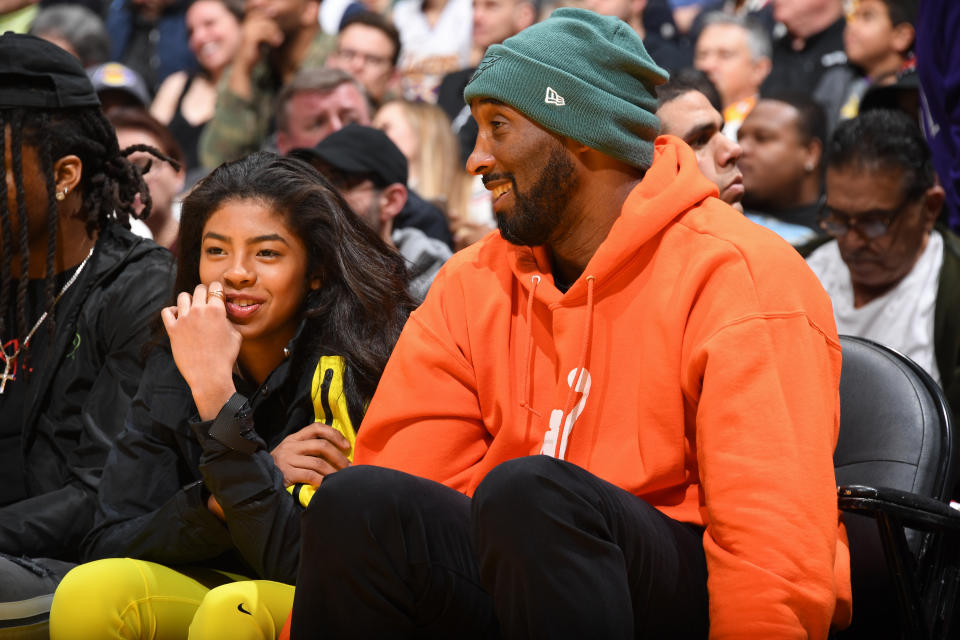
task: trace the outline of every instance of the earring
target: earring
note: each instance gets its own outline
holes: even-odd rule
[[[55,195],[56,200],[59,201],[64,201],[66,196],[68,192],[68,188],[64,188],[62,192],[57,192]]]
[[[804,167],[807,172],[811,172],[813,171],[815,166],[812,162],[809,162],[804,165]]]

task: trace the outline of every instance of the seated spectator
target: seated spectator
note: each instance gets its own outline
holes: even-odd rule
[[[369,125],[371,121],[370,107],[362,86],[348,73],[339,69],[321,68],[312,68],[300,71],[281,89],[276,102],[276,148],[283,155],[292,149],[313,147],[328,135],[351,123]]]
[[[31,26],[29,33],[49,41],[77,57],[84,69],[108,62],[111,58],[111,41],[102,18],[87,7],[74,4],[55,4],[39,11]]]
[[[707,77],[701,71],[685,70],[674,76],[665,84],[657,88],[658,106],[656,114],[661,124],[661,134],[678,136],[694,150],[701,173],[717,186],[719,198],[739,211],[743,211],[742,200],[744,193],[742,175],[736,164],[741,154],[740,146],[723,134],[723,117],[719,110],[719,96]]]
[[[336,48],[327,58],[327,66],[347,71],[362,84],[375,108],[391,97],[399,90],[399,74],[397,67],[400,51],[400,37],[397,30],[389,20],[379,14],[369,11],[360,11],[349,16],[343,23],[338,34]]]
[[[450,128],[450,123],[442,109],[435,105],[398,100],[384,104],[373,117],[373,126],[383,130],[406,157],[409,169],[408,185],[423,197],[445,209],[450,209],[450,188],[460,169],[455,139]]]
[[[0,468],[0,634],[45,634],[49,601],[59,580],[80,558],[80,542],[92,527],[102,466],[120,429],[143,372],[142,348],[172,280],[172,262],[169,252],[127,230],[129,219],[150,214],[147,188],[138,168],[122,156],[111,124],[104,118],[91,82],[75,57],[43,39],[10,33],[0,36],[0,151],[5,175],[0,200]],[[146,206],[138,207],[138,194]]]
[[[456,141],[450,128],[450,123],[442,109],[435,105],[398,100],[384,104],[373,117],[373,125],[383,130],[406,157],[408,164],[408,185],[416,194],[442,210],[445,214],[452,232],[456,234],[462,231],[462,227],[477,219],[477,215],[472,209],[470,188],[474,183],[473,178],[463,170],[458,157]],[[485,225],[484,232],[491,230]]]
[[[720,94],[723,106],[724,134],[736,140],[736,132],[743,120],[753,107],[759,95],[759,88],[771,69],[771,44],[769,34],[760,23],[750,19],[713,12],[704,17],[703,26],[696,41],[694,51],[694,66],[705,72]]]
[[[240,43],[231,65],[226,69],[218,87],[215,113],[200,135],[199,152],[201,165],[209,169],[239,158],[261,148],[272,132],[271,128],[275,114],[277,94],[281,87],[289,83],[300,69],[321,68],[334,44],[333,38],[321,32],[317,19],[320,4],[317,0],[248,0],[242,25]]]
[[[772,69],[760,89],[763,96],[785,91],[806,91],[827,111],[846,95],[847,87],[845,83],[828,82],[821,84],[827,71],[836,68],[843,69],[847,60],[844,52],[843,37],[844,25],[843,0],[771,0],[774,18],[784,26],[786,30],[773,41]]]
[[[399,63],[402,97],[408,100],[435,103],[440,82],[446,74],[471,66],[474,59],[471,55],[471,0],[397,0],[393,10],[393,21],[399,31],[402,45]]]
[[[806,259],[831,297],[839,333],[866,337],[894,348],[914,360],[942,385],[954,409],[960,408],[960,271],[960,240],[947,230],[933,227],[944,201],[944,190],[937,182],[928,147],[918,126],[900,111],[873,110],[840,124],[829,145],[826,178],[826,201],[821,214],[821,225],[834,238],[811,251]]]
[[[117,107],[138,108],[145,109],[149,107],[151,100],[149,91],[141,76],[131,68],[116,62],[110,62],[88,69],[88,74],[104,111]]]
[[[472,40],[474,50],[482,54],[489,46],[499,43],[533,24],[537,20],[538,0],[475,0],[473,4],[473,19]],[[462,162],[465,163],[475,143],[477,126],[462,98],[464,88],[476,70],[475,64],[467,68],[447,74],[439,86],[437,104],[444,110],[451,122],[452,129],[458,138]]]
[[[688,40],[676,37],[677,33],[665,33],[660,30],[647,30],[646,25],[645,14],[647,2],[632,0],[585,0],[582,6],[599,14],[617,17],[627,23],[642,39],[645,49],[660,66],[671,73],[690,66],[692,62],[692,51]],[[665,16],[672,24],[672,18],[667,11]]]
[[[624,22],[579,9],[558,9],[548,19],[489,49],[466,93],[480,130],[468,168],[486,178],[501,231],[452,257],[402,331],[358,436],[354,466],[325,478],[306,510],[291,637],[328,637],[543,638],[823,638],[850,619],[849,557],[837,503],[832,457],[839,421],[840,350],[829,299],[801,257],[715,197],[716,187],[700,174],[693,151],[675,137],[657,135],[655,87],[667,79]]]
[[[111,36],[113,45],[111,59],[122,63],[136,71],[144,80],[152,96],[166,77],[178,71],[193,71],[196,67],[196,60],[188,46],[188,36],[184,17],[191,0],[117,0],[109,3],[106,21],[107,29]]]
[[[847,16],[844,38],[845,51],[849,62],[858,72],[857,78],[852,82],[839,114],[840,119],[856,118],[863,95],[872,87],[893,85],[903,73],[912,72],[915,67],[913,53],[917,7],[917,0],[856,0]]]
[[[214,115],[217,97],[217,87],[224,71],[234,58],[240,41],[240,24],[243,14],[242,0],[195,0],[188,9],[185,16],[190,49],[197,58],[199,69],[193,72],[180,71],[170,75],[161,85],[150,107],[151,114],[169,129],[184,153],[186,169],[192,172],[200,167],[198,152],[199,139],[204,126]]]
[[[824,110],[804,94],[782,93],[759,101],[738,130],[738,139],[743,152],[739,162],[745,191],[743,205],[748,218],[775,231],[793,245],[803,244],[820,234],[818,215],[822,190],[822,166],[826,124]]]
[[[188,632],[208,638],[242,638],[238,630],[276,610],[282,622],[291,604],[299,550],[301,502],[295,484],[319,485],[324,477],[349,465],[356,430],[412,303],[406,293],[407,279],[402,259],[351,213],[327,181],[303,162],[262,152],[215,169],[184,199],[175,305],[164,308],[161,315],[166,335],[148,356],[146,371],[124,429],[104,471],[95,526],[83,543],[86,559],[109,558],[81,565],[69,573],[56,592],[51,613],[51,639],[110,637],[120,625],[129,637],[148,638],[159,628],[167,638],[185,638]],[[243,577],[270,579],[284,584],[271,583],[227,619],[203,615],[203,602],[211,588]]]
[[[169,130],[142,109],[116,108],[107,111],[107,118],[115,128],[119,147],[126,155],[128,159],[139,167],[148,189],[150,216],[145,222],[155,242],[174,251],[179,227],[178,214],[174,212],[175,197],[183,190],[185,182],[185,171],[182,166],[183,154]],[[173,162],[156,162],[144,148],[158,149]],[[147,202],[137,202],[139,208],[146,206]]]
[[[408,201],[407,160],[390,138],[380,130],[353,124],[329,135],[314,148],[295,150],[296,156],[312,164],[331,181],[353,210],[387,245],[395,248],[405,260],[410,277],[409,292],[416,303],[422,302],[436,274],[451,255],[449,247],[441,241],[431,238],[415,227],[395,228],[393,222]]]
[[[472,38],[474,51],[482,54],[489,46],[499,43],[535,23],[542,3],[538,0],[475,0],[473,4],[473,23]],[[495,225],[492,212],[490,194],[484,187],[479,176],[471,178],[459,178],[456,182],[452,199],[462,204],[460,213],[448,212],[455,245],[459,249],[474,243],[494,229]],[[463,99],[463,90],[476,70],[475,64],[468,68],[447,74],[439,85],[437,102],[451,120],[451,128],[459,144],[459,168],[464,165],[475,144],[477,132],[477,125]]]

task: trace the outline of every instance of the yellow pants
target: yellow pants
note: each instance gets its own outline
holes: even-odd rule
[[[234,574],[173,569],[156,563],[125,558],[96,561],[78,566],[68,573],[56,590],[50,614],[50,640],[99,639],[137,639],[178,640],[185,638],[275,639],[292,609],[294,586],[268,581],[251,581]],[[228,582],[211,589],[210,583]]]

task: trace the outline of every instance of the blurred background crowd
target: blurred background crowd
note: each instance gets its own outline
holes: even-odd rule
[[[722,131],[733,143],[719,162],[742,173],[742,204],[747,215],[798,245],[823,234],[817,218],[823,195],[824,148],[837,123],[874,107],[898,108],[921,121],[918,58],[935,49],[936,33],[920,38],[917,0],[355,0],[83,0],[0,0],[0,30],[31,32],[73,52],[87,68],[124,146],[137,143],[150,144],[182,163],[179,171],[164,164],[148,174],[154,211],[142,233],[173,249],[180,196],[212,168],[260,149],[286,152],[311,147],[351,122],[383,130],[407,158],[410,200],[395,220],[397,227],[414,226],[457,250],[477,240],[494,226],[488,191],[463,169],[477,133],[461,93],[486,49],[549,15],[556,7],[574,5],[621,18],[640,35],[653,58],[673,75],[693,68],[705,74],[706,91],[723,118]],[[941,218],[957,226],[957,190],[950,182],[953,143],[948,128],[936,126],[936,100],[950,91],[930,54],[927,133],[948,198]]]

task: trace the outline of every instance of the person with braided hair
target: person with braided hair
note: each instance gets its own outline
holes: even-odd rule
[[[0,147],[5,176],[0,182],[0,516],[0,637],[44,637],[50,603],[57,582],[78,561],[80,542],[93,524],[97,490],[105,458],[121,426],[143,371],[142,352],[154,317],[163,304],[173,278],[172,257],[166,250],[128,231],[130,219],[147,217],[152,203],[140,169],[126,158],[138,149],[166,158],[152,148],[138,146],[120,152],[114,129],[104,117],[92,86],[78,60],[60,48],[37,37],[8,33],[0,37]]]
[[[178,241],[178,268],[170,305],[161,312],[164,334],[147,358],[145,372],[124,427],[104,466],[94,526],[81,545],[87,563],[74,568],[60,583],[50,610],[51,640],[233,638],[274,637],[292,607],[300,545],[300,519],[314,488],[350,464],[356,433],[394,345],[414,304],[407,293],[408,273],[404,259],[354,213],[333,185],[304,161],[267,152],[259,152],[222,165],[198,183],[184,199]]]

